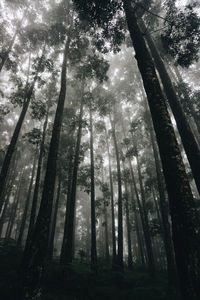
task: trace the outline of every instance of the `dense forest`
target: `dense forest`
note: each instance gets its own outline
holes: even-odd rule
[[[0,299],[5,300],[39,299],[48,300],[99,300],[103,299],[126,300],[200,300],[200,69],[200,2],[191,0],[19,0],[0,0],[0,7],[0,219]]]

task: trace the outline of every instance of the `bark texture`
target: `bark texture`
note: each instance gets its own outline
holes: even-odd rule
[[[172,220],[172,228],[175,253],[178,275],[179,275],[181,292],[184,300],[190,299],[195,300],[200,299],[200,252],[199,248],[200,240],[200,224],[192,194],[179,148],[175,136],[173,128],[162,92],[159,83],[151,57],[148,51],[143,37],[140,31],[134,11],[130,0],[124,0],[124,7],[129,30],[135,51],[138,65],[143,81],[144,86],[147,96],[158,144],[169,198],[170,211]]]
[[[177,127],[188,159],[192,172],[199,194],[200,194],[200,175],[199,177],[200,169],[200,152],[198,144],[195,138],[191,129],[188,121],[185,115],[180,102],[176,94],[174,87],[165,67],[164,63],[145,25],[141,19],[140,24],[142,29],[145,33],[145,38],[151,51],[156,67],[158,71],[169,103],[176,121]]]

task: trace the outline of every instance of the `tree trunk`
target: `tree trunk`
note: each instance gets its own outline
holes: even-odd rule
[[[161,169],[161,165],[159,157],[159,155],[156,143],[152,126],[151,122],[150,120],[149,125],[150,137],[154,156],[156,171],[158,186],[159,197],[160,207],[162,218],[162,225],[164,237],[164,243],[166,254],[167,261],[168,281],[169,286],[176,287],[177,285],[177,273],[173,246],[171,234],[171,230],[169,221],[168,216],[168,212],[169,210],[167,201],[165,195],[165,188],[163,180],[163,175]]]
[[[131,236],[130,220],[129,211],[129,199],[128,186],[126,178],[124,178],[125,196],[125,207],[126,219],[127,235],[128,253],[128,267],[131,271],[133,264],[132,253]],[[125,165],[123,160],[123,167],[125,173]]]
[[[65,263],[65,256],[67,244],[67,232],[69,216],[70,197],[71,193],[72,180],[73,170],[73,160],[74,156],[73,151],[74,153],[74,147],[72,143],[71,145],[68,152],[69,157],[68,158],[68,170],[67,189],[67,198],[66,205],[65,218],[64,231],[62,244],[60,258],[60,263],[63,264]]]
[[[142,178],[139,164],[138,155],[136,147],[135,146],[136,152],[137,167],[139,180],[140,189],[141,193],[142,205],[141,205],[136,183],[131,162],[129,157],[129,165],[131,173],[132,180],[136,196],[138,206],[141,218],[143,232],[144,234],[145,244],[147,252],[148,262],[148,268],[150,277],[155,275],[155,266],[153,254],[152,244],[149,229],[148,218],[146,209],[145,196],[144,190],[143,187]],[[124,135],[125,138],[125,130],[123,122],[122,123],[122,127]],[[133,134],[132,137],[134,139]],[[128,146],[127,149],[128,151]]]
[[[65,251],[63,259],[63,263],[68,264],[72,262],[73,258],[73,248],[74,224],[76,197],[77,177],[79,161],[80,146],[81,142],[82,132],[82,122],[83,114],[84,86],[84,81],[82,81],[82,92],[80,108],[79,119],[79,125],[77,133],[77,139],[76,143],[74,159],[73,174],[72,179],[71,192],[69,204],[68,209],[69,213],[67,213],[68,217],[66,233],[66,244]]]
[[[148,259],[149,271],[150,276],[155,276],[155,263],[153,253],[152,243],[151,236],[149,229],[149,224],[146,206],[146,202],[144,189],[142,180],[141,169],[138,156],[137,149],[136,150],[136,155],[137,167],[139,182],[141,195],[142,205],[142,209],[144,221],[144,233],[146,246]]]
[[[142,266],[143,265],[145,265],[145,259],[143,247],[140,233],[139,223],[138,214],[134,198],[133,185],[131,182],[130,187],[132,203],[134,211],[135,226],[137,239],[138,245],[138,251],[140,258]]]
[[[120,270],[123,270],[123,215],[122,210],[123,212],[122,205],[122,193],[121,174],[121,169],[120,164],[119,151],[116,137],[115,128],[115,123],[111,120],[111,116],[110,115],[110,119],[112,134],[114,145],[116,157],[117,167],[117,173],[118,193],[118,250],[117,261],[117,265]]]
[[[180,280],[181,293],[184,300],[188,299],[195,300],[200,299],[200,292],[199,288],[200,282],[200,251],[199,247],[200,241],[200,224],[199,219],[192,194],[187,176],[173,128],[165,102],[154,67],[152,60],[150,56],[139,28],[137,22],[130,0],[124,0],[124,7],[129,30],[135,51],[139,69],[142,76],[145,90],[147,95],[157,139],[168,193],[172,223],[173,237],[175,252],[178,273]]]
[[[22,19],[18,22],[16,29],[11,41],[10,40],[10,44],[7,51],[6,51],[1,59],[0,68],[0,72],[1,72],[7,60],[12,49],[15,42],[17,36],[20,30],[24,20],[26,13],[27,10],[26,10],[23,15]]]
[[[6,192],[3,196],[5,200],[3,210],[0,219],[0,236],[1,238],[4,222],[5,224],[6,219],[7,211],[9,203],[10,196],[12,192],[12,191],[16,176],[17,176],[16,159],[15,157],[12,167],[13,165],[13,169],[10,175],[9,176],[10,178],[5,190]]]
[[[112,262],[114,266],[116,263],[116,244],[115,227],[115,223],[114,206],[114,201],[113,184],[112,174],[111,165],[111,160],[109,147],[108,136],[107,131],[105,132],[106,136],[106,141],[108,157],[109,169],[109,177],[110,187],[111,203],[111,207],[112,225],[112,247],[113,260]]]
[[[93,127],[92,110],[92,106],[91,99],[89,104],[90,122],[90,162],[91,190],[91,236],[91,268],[94,270],[98,269],[97,268],[97,259],[96,240],[96,223],[95,204],[95,187],[94,168],[94,159],[93,140]]]
[[[29,186],[26,200],[24,210],[22,217],[21,223],[19,231],[19,234],[17,242],[17,243],[19,247],[22,243],[22,239],[24,234],[25,227],[27,216],[28,210],[30,205],[31,195],[31,194],[33,183],[35,173],[36,163],[36,156],[35,154],[32,171],[31,178]]]
[[[69,36],[66,42],[63,56],[63,60],[61,76],[61,85],[56,112],[55,116],[47,161],[47,165],[41,201],[40,207],[36,223],[31,237],[30,246],[26,254],[23,258],[22,265],[24,272],[23,276],[24,280],[24,289],[27,299],[37,294],[41,277],[47,256],[48,242],[50,227],[52,208],[56,175],[57,159],[63,112],[66,94],[66,81],[67,57],[70,41]]]
[[[21,189],[23,184],[24,170],[25,169],[23,169],[20,176],[18,187],[16,193],[16,195],[13,202],[11,210],[10,217],[7,228],[6,233],[6,238],[10,238],[11,236],[14,223],[18,206],[21,194]]]
[[[193,120],[196,126],[198,132],[196,138],[199,144],[200,142],[200,120],[199,116],[194,107],[192,102],[188,101],[188,103],[187,103]],[[178,80],[177,84],[179,83],[180,85],[180,83],[184,84],[183,78],[182,77],[177,66],[175,65],[173,65],[173,69],[176,75]],[[187,95],[189,99],[190,97],[190,96],[188,92]],[[187,92],[186,90],[185,92]]]
[[[39,192],[40,184],[41,171],[43,158],[44,152],[45,141],[47,125],[48,125],[48,119],[50,102],[50,98],[49,97],[48,104],[47,112],[43,126],[42,138],[41,140],[39,154],[38,162],[37,167],[37,171],[36,176],[34,189],[32,202],[30,218],[28,229],[27,237],[23,256],[26,257],[30,244],[31,235],[33,231],[34,226],[36,217],[36,213],[37,209]]]
[[[108,230],[108,222],[107,207],[106,201],[104,199],[104,209],[103,207],[104,213],[104,217],[105,227],[104,225],[105,233],[105,258],[107,263],[109,263],[110,259],[109,249],[109,245]]]
[[[24,99],[24,101],[21,113],[16,125],[11,141],[7,149],[7,150],[3,163],[1,170],[0,177],[0,211],[1,211],[3,203],[3,196],[6,183],[7,176],[10,166],[11,160],[13,156],[18,139],[21,129],[27,111],[29,106],[34,87],[38,77],[38,74],[36,74],[32,83],[31,87],[28,89]]]
[[[183,110],[175,91],[174,87],[168,74],[163,61],[144,23],[140,18],[141,29],[145,32],[145,38],[151,51],[154,60],[161,79],[168,100],[174,116],[180,136],[190,165],[194,178],[199,193],[200,195],[200,175],[199,177],[200,169],[200,151],[197,143]]]
[[[55,203],[54,212],[53,212],[52,229],[50,235],[49,244],[48,257],[49,261],[52,261],[54,249],[54,242],[56,227],[56,225],[58,210],[59,203],[61,191],[61,176],[60,174],[58,180],[57,193]]]

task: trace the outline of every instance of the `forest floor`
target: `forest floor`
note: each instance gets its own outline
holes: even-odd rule
[[[75,261],[70,267],[65,268],[59,264],[59,261],[54,260],[48,268],[42,284],[43,296],[39,299],[46,300],[119,300],[179,300],[177,294],[169,290],[167,284],[167,278],[165,273],[158,273],[155,278],[150,278],[146,270],[145,270],[134,265],[132,272],[125,269],[123,273],[121,272],[113,271],[107,266],[103,262],[99,264],[98,272],[94,273],[86,262]],[[18,269],[20,258],[20,252],[14,247],[3,251],[0,243],[0,299],[5,300],[21,300],[17,295],[18,284],[19,282]]]

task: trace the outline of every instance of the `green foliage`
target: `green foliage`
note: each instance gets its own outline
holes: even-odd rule
[[[161,36],[164,48],[168,53],[174,57],[177,63],[184,67],[189,67],[193,62],[198,60],[198,53],[200,46],[200,18],[194,9],[198,3],[194,3],[186,6],[183,11],[178,10],[175,5],[175,1],[169,0],[167,3],[167,11],[165,24],[167,26]]]

